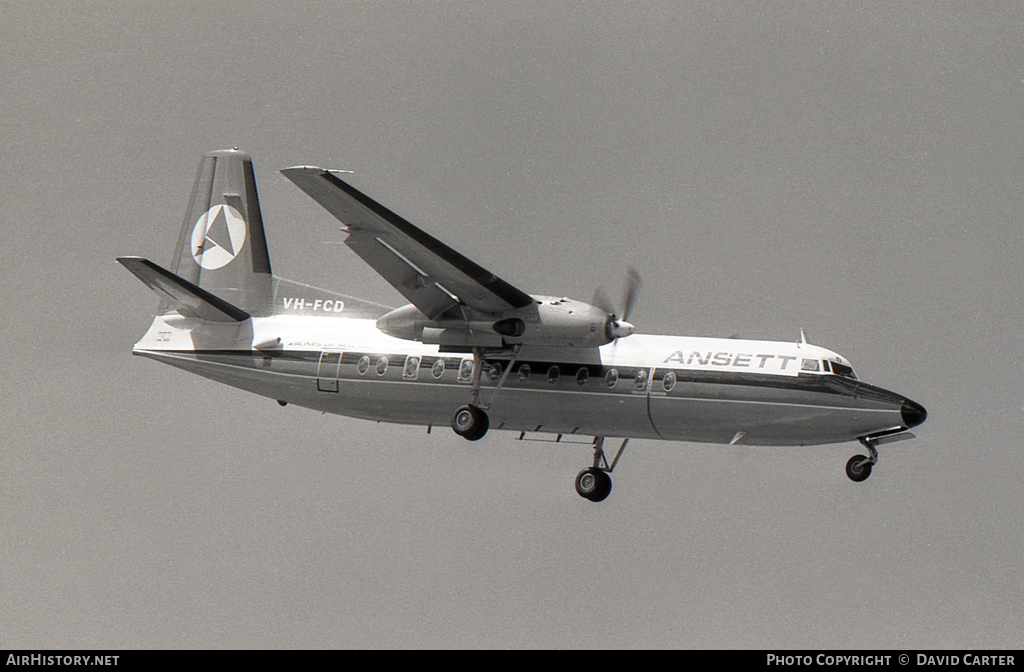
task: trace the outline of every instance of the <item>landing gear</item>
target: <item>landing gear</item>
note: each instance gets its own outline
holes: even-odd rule
[[[604,437],[594,437],[594,459],[592,467],[582,470],[577,476],[575,482],[576,492],[582,497],[594,502],[600,502],[607,498],[612,488],[612,482],[609,475],[613,470],[620,458],[629,440],[625,438],[609,466],[603,450]]]
[[[478,347],[473,347],[473,370],[471,382],[471,396],[469,404],[459,407],[452,416],[452,427],[456,434],[471,441],[477,441],[485,435],[489,427],[489,419],[480,402],[480,389],[482,369],[484,363],[482,349]]]
[[[872,468],[878,461],[878,453],[876,449],[876,443],[880,437],[863,437],[859,439],[860,443],[866,447],[870,456],[856,455],[850,458],[846,465],[845,471],[847,476],[854,482],[861,482],[867,479],[871,474]]]
[[[489,420],[486,410],[490,405],[482,402],[480,392],[482,371],[485,364],[482,347],[473,347],[473,372],[471,380],[471,395],[469,404],[459,407],[453,415],[451,424],[455,433],[471,441],[477,441],[485,435],[489,427]],[[511,359],[505,368],[504,373],[499,380],[491,397],[491,404],[503,385],[517,358],[522,348],[521,343],[513,348]]]
[[[607,498],[611,491],[612,483],[609,475],[605,472],[597,468],[588,468],[581,471],[577,476],[575,482],[575,486],[577,493],[581,496],[594,502],[600,502]]]
[[[477,441],[485,435],[489,427],[489,419],[485,411],[474,405],[464,405],[457,409],[452,418],[452,427],[455,433],[471,441]]]
[[[846,474],[853,482],[860,482],[865,480],[870,476],[873,465],[868,457],[861,455],[855,455],[846,463]]]

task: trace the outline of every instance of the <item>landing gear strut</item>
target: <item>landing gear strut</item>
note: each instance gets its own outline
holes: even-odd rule
[[[575,489],[579,495],[593,502],[600,502],[607,498],[612,488],[612,482],[609,474],[613,471],[630,439],[624,439],[611,464],[609,466],[603,450],[604,437],[594,437],[594,459],[593,466],[579,472],[575,480]]]
[[[451,424],[455,433],[471,441],[477,441],[485,435],[489,427],[489,419],[485,411],[480,404],[480,387],[483,364],[482,348],[473,347],[473,370],[471,382],[471,398],[469,404],[459,407],[452,416]]]
[[[871,474],[872,468],[878,461],[875,439],[867,437],[863,437],[858,440],[866,447],[869,452],[869,456],[860,455],[856,455],[850,458],[846,465],[846,474],[853,482],[861,482],[867,479]]]
[[[471,441],[476,441],[480,439],[487,433],[489,426],[489,420],[486,410],[490,404],[482,403],[480,391],[482,371],[485,363],[482,348],[473,347],[473,372],[471,382],[471,394],[470,403],[459,407],[453,415],[451,423],[455,433]],[[491,397],[492,402],[507,378],[522,348],[521,343],[513,349],[511,358]]]

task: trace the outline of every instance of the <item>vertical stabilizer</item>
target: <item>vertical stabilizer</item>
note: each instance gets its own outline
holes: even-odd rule
[[[272,275],[251,157],[237,149],[211,152],[203,158],[198,171],[170,270],[182,278],[253,315],[268,315],[272,308]],[[162,311],[171,307],[161,303]]]

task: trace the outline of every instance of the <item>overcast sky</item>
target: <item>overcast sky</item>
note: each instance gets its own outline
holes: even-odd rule
[[[1022,307],[1024,227],[1024,10],[1016,3],[535,3],[517,2],[4,3],[0,31],[0,217],[3,222],[0,415],[0,647],[1021,647],[1024,642]],[[919,400],[930,413],[916,440],[885,447],[870,480],[854,485],[842,470],[857,444],[806,448],[749,448],[634,440],[614,474],[614,492],[598,506],[575,495],[572,477],[592,459],[588,447],[519,442],[499,431],[472,445],[447,430],[381,425],[279,405],[129,354],[156,310],[156,297],[113,260],[137,254],[168,265],[202,153],[235,145],[253,155],[274,271],[282,276],[392,305],[405,301],[342,244],[335,220],[276,171],[298,163],[350,169],[352,184],[523,290],[589,300],[598,284],[615,295],[630,264],[643,275],[644,289],[631,319],[641,332],[796,340],[802,327],[811,341],[849,357],[862,379]]]

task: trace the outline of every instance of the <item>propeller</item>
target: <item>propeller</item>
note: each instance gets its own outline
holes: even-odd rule
[[[613,341],[630,335],[635,332],[635,327],[626,320],[634,307],[642,282],[638,272],[632,267],[628,267],[624,284],[623,295],[619,310],[616,309],[600,287],[595,292],[593,304],[609,315],[605,325],[606,336]]]

